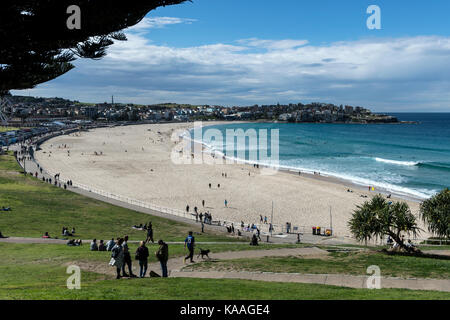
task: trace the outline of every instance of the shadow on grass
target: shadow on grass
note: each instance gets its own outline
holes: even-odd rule
[[[446,255],[431,254],[422,252],[416,252],[414,253],[406,252],[390,251],[386,249],[383,249],[379,252],[389,255],[394,256],[404,256],[421,258],[425,258],[443,260],[450,260],[450,256]]]

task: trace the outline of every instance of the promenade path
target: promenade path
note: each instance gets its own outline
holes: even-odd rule
[[[352,288],[359,289],[367,289],[367,282],[370,275],[360,275],[362,276],[339,274],[310,274],[234,271],[191,271],[182,268],[193,264],[185,264],[183,257],[172,258],[168,260],[169,277],[182,278],[223,279],[234,279],[273,282],[290,283],[299,283],[318,284]],[[249,259],[269,257],[304,256],[309,258],[314,257],[326,256],[328,251],[314,247],[310,248],[240,251],[213,253],[209,254],[214,261],[238,259]],[[410,278],[409,279],[389,277],[381,277],[381,288],[391,288],[417,290],[432,290],[437,291],[450,292],[450,280]],[[115,270],[107,265],[107,260],[105,263],[83,262],[76,261],[65,264],[68,265],[75,264],[84,270],[115,276]],[[160,274],[160,267],[159,263],[150,263],[148,268]],[[138,275],[138,269],[135,262],[133,265],[133,272]],[[132,280],[124,277],[124,281]]]

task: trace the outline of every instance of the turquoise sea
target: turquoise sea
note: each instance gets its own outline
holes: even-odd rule
[[[427,198],[442,189],[450,186],[450,113],[403,113],[394,115],[403,121],[418,121],[418,124],[324,124],[250,123],[207,126],[220,130],[226,136],[226,129],[254,129],[258,132],[262,129],[279,129],[279,159],[280,167],[311,172],[318,170],[321,174],[343,179],[364,186],[372,186],[398,194],[422,199]],[[245,148],[247,158],[250,150],[259,149],[259,146],[250,146],[247,138],[245,145],[238,145],[234,154],[226,154],[226,143],[237,143],[229,140],[222,143],[204,141],[213,150],[224,153],[229,157],[236,157],[238,150]],[[270,155],[270,139],[267,149]]]

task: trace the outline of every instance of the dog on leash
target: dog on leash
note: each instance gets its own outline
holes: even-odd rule
[[[203,260],[205,256],[209,259],[210,259],[209,255],[210,251],[209,249],[205,250],[204,250],[200,248],[200,251],[197,257],[198,259],[201,256]]]

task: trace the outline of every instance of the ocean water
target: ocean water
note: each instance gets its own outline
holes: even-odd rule
[[[401,195],[423,199],[428,198],[442,189],[450,186],[450,113],[402,113],[393,115],[404,121],[418,121],[420,124],[373,124],[369,125],[353,124],[296,124],[258,123],[215,125],[202,129],[214,128],[220,130],[225,138],[227,129],[257,129],[269,129],[269,139],[266,150],[259,146],[250,144],[247,138],[245,144],[237,145],[237,141],[216,141],[204,138],[203,142],[216,152],[221,152],[230,157],[238,157],[238,151],[245,150],[245,156],[248,161],[251,150],[257,150],[271,153],[270,129],[279,129],[279,165],[283,168],[310,172],[317,171],[322,174],[347,180],[363,186],[371,186]],[[226,154],[227,147],[230,143],[235,145],[235,151],[231,154]]]

